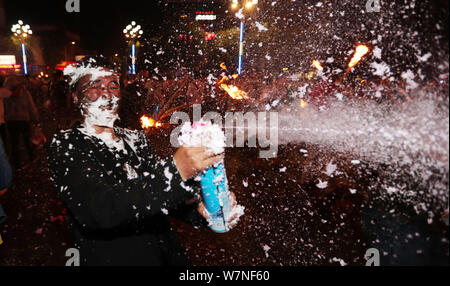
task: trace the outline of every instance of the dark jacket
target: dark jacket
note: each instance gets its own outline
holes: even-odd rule
[[[5,152],[3,145],[2,139],[0,137],[0,190],[2,190],[8,187],[11,182],[12,178],[12,171]],[[1,204],[0,205],[0,223],[1,223],[6,219],[6,215],[3,210]]]
[[[61,198],[67,207],[69,225],[73,231],[77,247],[80,251],[81,265],[184,265],[189,263],[167,219],[167,212],[174,213],[200,225],[204,224],[196,210],[196,205],[186,206],[185,201],[193,198],[197,189],[184,185],[172,159],[168,160],[158,159],[147,144],[145,133],[116,128],[116,133],[124,139],[128,155],[115,149],[111,150],[99,139],[81,133],[75,125],[73,129],[59,133],[48,146],[49,165],[52,178]]]
[[[33,99],[29,91],[26,88],[22,87],[17,90],[8,98],[4,99],[5,121],[30,121],[35,123],[39,123],[39,117],[38,112]]]

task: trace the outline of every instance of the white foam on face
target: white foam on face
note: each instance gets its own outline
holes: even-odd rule
[[[207,148],[209,152],[216,154],[220,154],[224,152],[225,145],[225,135],[219,125],[213,124],[209,121],[203,121],[201,120],[192,124],[186,123],[182,126],[180,135],[178,138],[180,145],[189,146],[191,147],[196,146],[203,146]]]
[[[113,96],[109,100],[105,94],[94,101],[88,101],[86,98],[81,105],[81,111],[83,116],[85,120],[86,128],[94,125],[106,127],[113,128],[115,121],[119,118],[117,113],[118,107],[118,97]]]
[[[115,148],[124,151],[126,154],[126,149],[123,140],[115,140],[110,132],[97,133],[94,126],[98,126],[110,128],[113,128],[115,122],[119,117],[117,113],[118,107],[118,97],[112,96],[112,98],[108,100],[107,95],[103,95],[95,101],[88,101],[85,97],[80,107],[84,120],[84,126],[78,129],[86,135],[97,138],[106,144],[107,147],[111,149]]]
[[[79,67],[72,65],[67,66],[63,71],[64,75],[68,76],[71,78],[71,82],[68,84],[72,85],[78,81],[78,80],[87,75],[91,75],[90,81],[94,81],[98,79],[100,77],[113,75],[111,71],[108,71],[101,67],[94,67],[90,64],[96,63],[95,59],[90,59],[90,62],[86,65],[88,66],[83,66]]]

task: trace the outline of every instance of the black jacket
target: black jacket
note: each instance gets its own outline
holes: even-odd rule
[[[189,263],[167,219],[167,213],[175,214],[199,225],[205,224],[196,211],[196,205],[187,206],[185,202],[195,196],[197,189],[184,184],[172,159],[162,160],[156,157],[148,146],[145,133],[117,128],[115,130],[119,137],[123,138],[127,149],[127,155],[116,149],[110,149],[99,139],[86,135],[78,130],[79,125],[55,135],[51,143],[47,146],[50,172],[55,185],[68,210],[68,222],[74,233],[76,245],[80,252],[81,265],[184,265]]]

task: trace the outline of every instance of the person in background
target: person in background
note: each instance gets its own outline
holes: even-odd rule
[[[10,97],[4,100],[5,114],[5,118],[8,128],[12,152],[12,163],[17,169],[22,167],[20,148],[20,139],[23,138],[24,145],[25,145],[29,161],[34,161],[34,149],[31,142],[32,123],[38,125],[39,123],[39,117],[38,112],[31,95],[25,86],[22,79],[17,76],[10,76],[5,85],[12,93]]]
[[[69,100],[70,95],[68,91],[68,85],[64,77],[63,72],[59,70],[55,70],[51,84],[49,89],[51,104],[52,116],[57,122],[57,129],[59,130],[67,127],[68,116],[70,113],[70,98]]]
[[[4,105],[3,100],[10,97],[12,93],[11,92],[11,91],[3,87],[3,86],[5,79],[3,76],[0,76],[0,134],[3,141],[3,142],[7,142],[6,139],[6,124],[4,114]]]

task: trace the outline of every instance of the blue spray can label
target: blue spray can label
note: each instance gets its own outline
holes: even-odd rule
[[[222,161],[206,170],[200,175],[201,181],[200,181],[204,203],[210,217],[209,218],[210,227],[214,232],[223,233],[228,231],[226,219],[227,216],[230,211],[228,184],[223,161]]]

